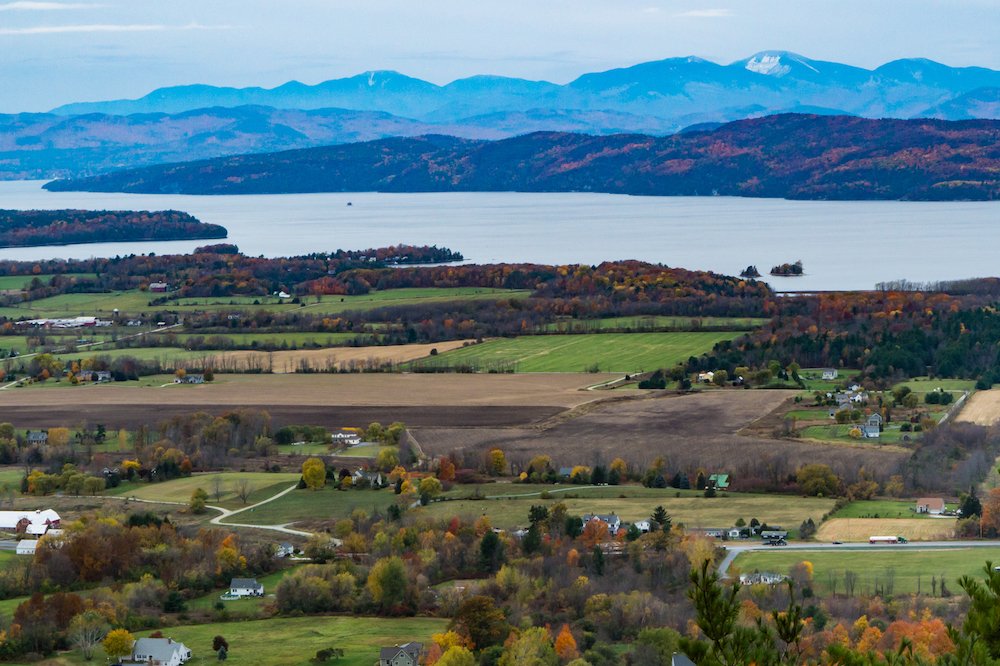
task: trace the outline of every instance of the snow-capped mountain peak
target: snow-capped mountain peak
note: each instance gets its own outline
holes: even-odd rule
[[[785,52],[765,51],[754,55],[746,61],[744,67],[749,71],[778,78],[785,76],[792,72],[793,64],[803,66],[814,72],[819,72],[806,58]]]

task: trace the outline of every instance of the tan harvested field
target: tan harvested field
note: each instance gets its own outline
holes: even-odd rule
[[[530,424],[584,403],[605,398],[612,392],[583,390],[588,386],[610,380],[614,375],[588,374],[534,374],[512,375],[370,373],[366,374],[218,375],[214,383],[202,385],[172,385],[142,388],[125,385],[47,387],[40,389],[9,389],[0,391],[0,421],[9,421],[19,428],[102,423],[111,428],[153,424],[169,416],[202,410],[215,413],[241,406],[267,408],[276,424],[307,423],[336,427],[398,420],[413,426],[505,426]]]
[[[207,364],[216,367],[250,367],[265,368],[274,373],[294,373],[304,365],[319,372],[331,368],[346,370],[353,364],[372,366],[404,363],[430,357],[433,348],[442,353],[467,346],[467,341],[457,340],[431,344],[415,344],[360,347],[338,347],[318,349],[265,352],[245,350],[219,353],[208,357]]]
[[[630,463],[647,464],[660,455],[665,457],[671,469],[718,468],[738,475],[752,468],[763,474],[769,468],[780,474],[792,472],[802,464],[816,462],[830,464],[834,469],[855,473],[860,465],[876,469],[894,469],[909,453],[893,450],[868,449],[862,450],[820,443],[773,439],[763,435],[739,435],[747,425],[778,407],[794,392],[730,390],[643,398],[587,405],[531,427],[495,428],[414,428],[413,433],[427,454],[436,455],[457,451],[479,452],[494,447],[501,447],[515,463],[525,464],[534,455],[549,454],[557,465],[593,464],[620,456]]]
[[[1000,389],[993,389],[974,393],[956,417],[956,421],[965,422],[988,426],[996,424],[1000,419]]]
[[[901,536],[912,541],[929,541],[947,539],[954,537],[955,519],[921,519],[913,518],[891,519],[839,518],[826,521],[819,527],[816,538],[820,541],[864,542],[874,535],[893,536]]]

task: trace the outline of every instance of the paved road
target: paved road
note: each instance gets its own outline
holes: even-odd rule
[[[728,578],[728,571],[734,560],[742,553],[753,551],[778,552],[790,550],[808,552],[843,551],[857,551],[861,552],[890,550],[917,551],[941,549],[988,548],[1000,548],[1000,539],[991,541],[930,541],[912,542],[905,544],[872,544],[864,542],[849,542],[840,544],[824,543],[792,542],[785,546],[771,546],[759,543],[753,544],[725,545],[727,553],[719,567],[718,572],[721,578]]]

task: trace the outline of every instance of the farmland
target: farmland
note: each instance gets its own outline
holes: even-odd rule
[[[955,421],[967,422],[987,426],[996,424],[1000,419],[1000,389],[976,392],[963,407],[957,416]]]
[[[908,517],[910,518],[836,518],[828,520],[820,526],[816,536],[821,541],[865,542],[873,535],[894,535],[904,537],[911,541],[927,541],[953,538],[956,524],[953,518],[926,519]]]
[[[446,352],[459,349],[468,344],[465,340],[455,340],[437,343],[359,347],[336,347],[324,349],[309,349],[267,352],[250,351],[212,352],[201,352],[198,356],[203,359],[203,364],[214,368],[243,367],[263,368],[272,373],[288,373],[301,372],[304,367],[316,371],[327,371],[331,369],[349,370],[353,364],[376,367],[406,363],[431,356],[432,352]]]
[[[771,462],[795,468],[808,462],[823,462],[836,470],[863,464],[875,468],[894,466],[909,453],[892,447],[853,449],[845,455],[846,448],[838,444],[772,438],[770,432],[747,431],[747,426],[781,406],[795,392],[781,391],[715,390],[689,394],[659,397],[643,395],[590,405],[531,428],[467,428],[417,427],[412,430],[427,454],[437,456],[456,451],[481,451],[496,446],[507,452],[509,459],[526,463],[533,455],[550,455],[557,465],[592,465],[599,460],[608,461],[618,456],[638,464],[648,464],[660,455],[668,458],[672,465],[726,469],[736,472],[744,467]]]
[[[108,317],[117,308],[123,316],[135,316],[152,313],[167,312],[227,311],[238,310],[247,312],[300,309],[317,314],[336,314],[348,311],[364,311],[382,307],[411,305],[457,301],[526,298],[529,292],[475,287],[451,288],[410,288],[379,291],[357,296],[325,296],[303,297],[303,303],[294,303],[271,296],[239,296],[215,298],[184,298],[153,306],[149,305],[151,299],[160,295],[137,290],[102,293],[74,293],[48,297],[9,307],[0,307],[0,315],[14,319],[23,318],[61,317],[84,315]]]
[[[424,364],[430,366],[468,366],[482,369],[511,368],[518,372],[643,372],[671,366],[692,356],[698,356],[710,350],[716,343],[736,338],[740,333],[728,332],[670,332],[662,333],[588,334],[565,336],[524,336],[510,339],[494,340],[446,353]]]
[[[932,594],[931,577],[944,578],[951,593],[960,591],[956,580],[962,575],[981,576],[985,560],[1000,561],[1000,548],[977,548],[921,549],[917,544],[913,547],[897,548],[880,552],[867,548],[857,550],[799,551],[755,551],[742,554],[736,559],[735,566],[740,572],[765,571],[787,574],[792,566],[803,561],[810,561],[814,567],[813,588],[821,597],[834,593],[845,594],[844,571],[851,571],[858,576],[855,594],[871,594],[876,584],[884,586],[891,578],[895,594],[923,593]]]
[[[598,332],[610,330],[617,331],[628,331],[675,330],[696,331],[703,328],[708,329],[749,330],[765,325],[768,320],[763,318],[654,316],[634,316],[632,317],[613,317],[597,319],[566,319],[551,323],[544,328],[549,332],[580,333]]]
[[[932,520],[941,520],[932,517],[928,514],[916,514],[915,509],[915,502],[910,500],[878,499],[874,500],[861,500],[851,502],[830,517],[835,518],[916,518]],[[953,504],[950,508],[955,508]]]

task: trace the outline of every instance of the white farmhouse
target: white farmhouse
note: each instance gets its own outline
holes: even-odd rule
[[[179,666],[189,660],[192,655],[191,651],[182,643],[174,641],[169,638],[140,638],[134,642],[131,660],[135,664],[150,664],[154,666]]]
[[[264,586],[255,579],[247,578],[235,578],[231,580],[230,595],[241,597],[255,596],[259,597],[264,595]]]

